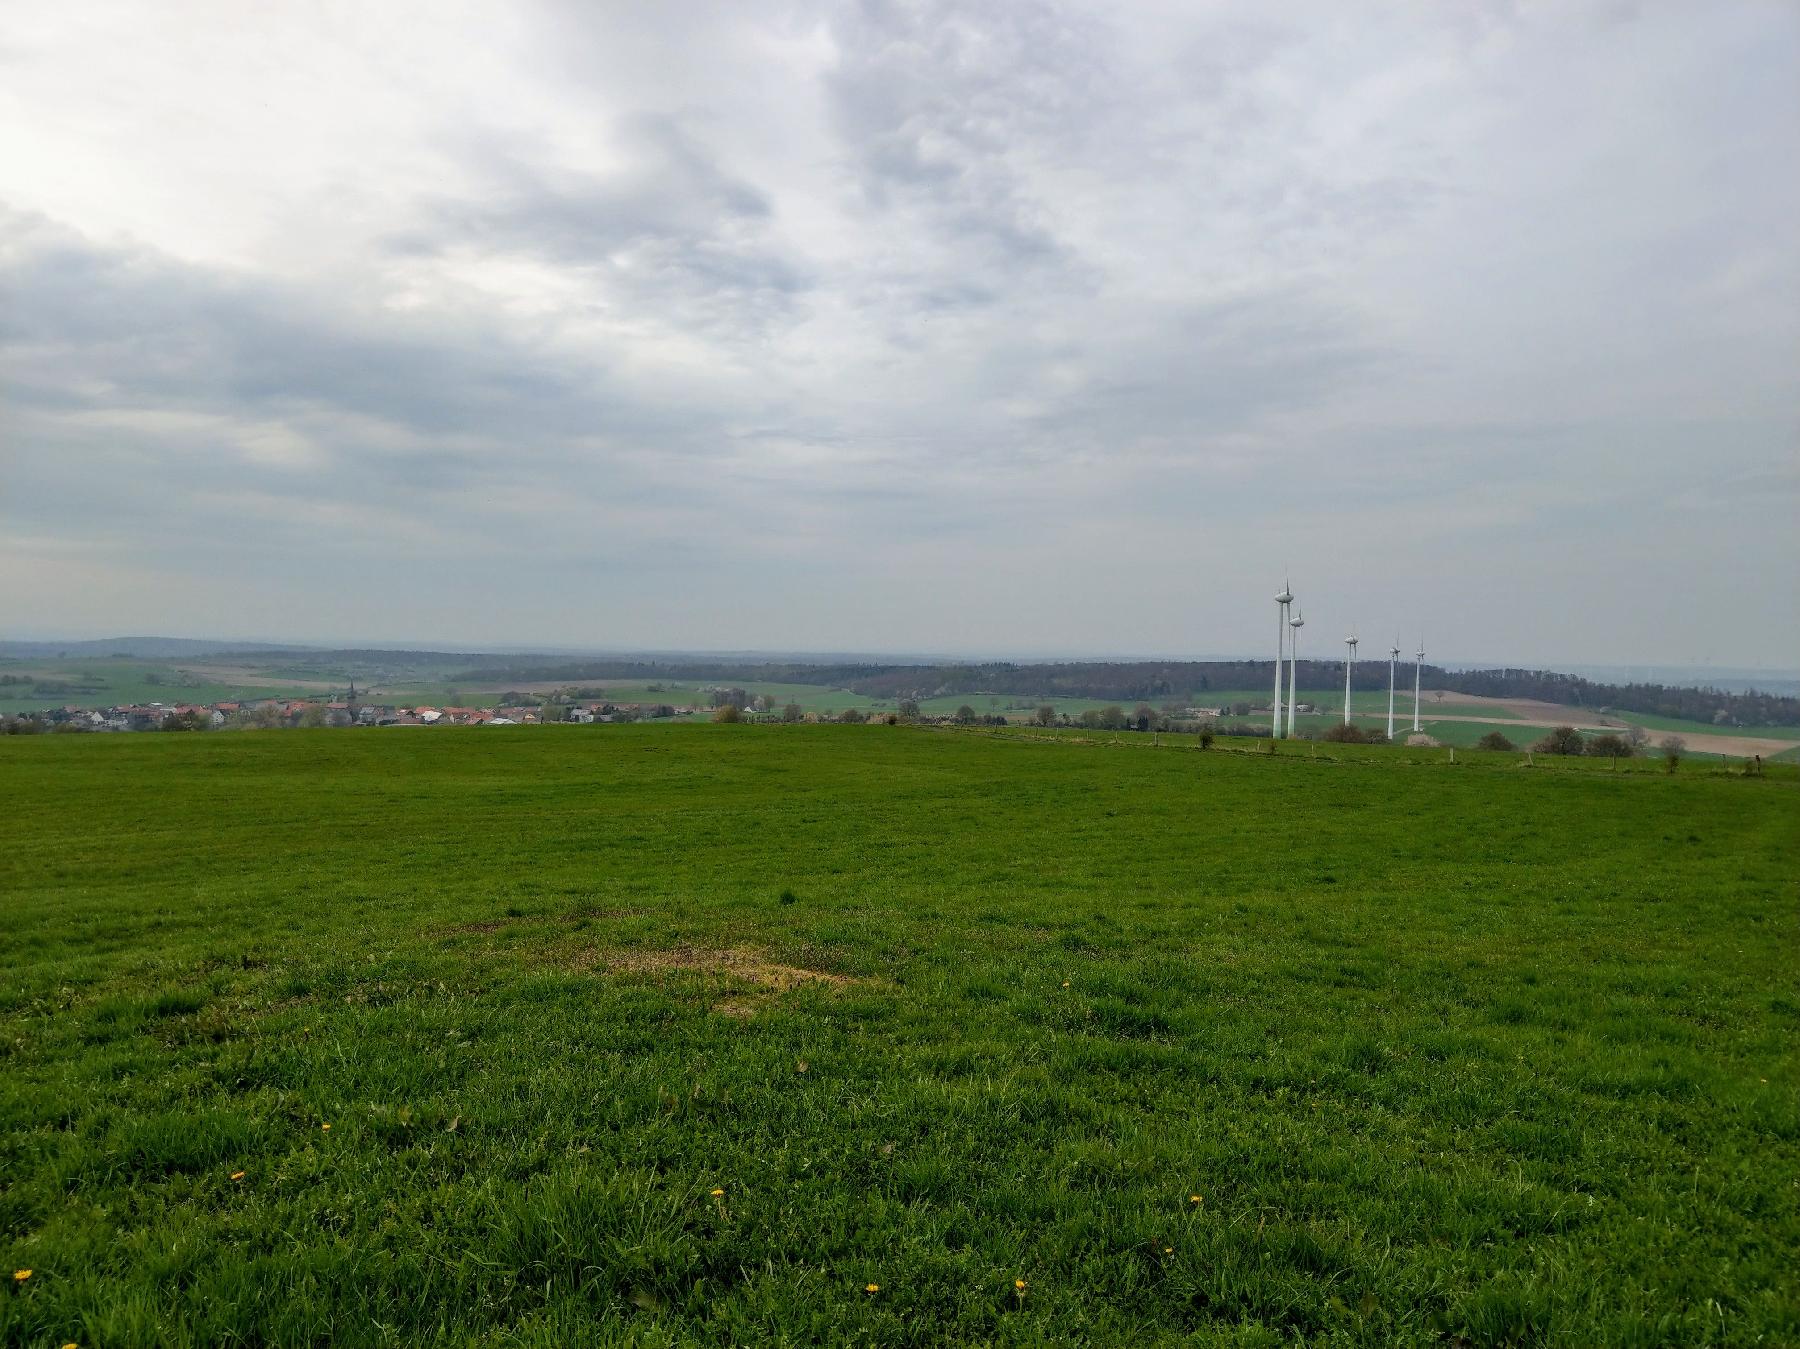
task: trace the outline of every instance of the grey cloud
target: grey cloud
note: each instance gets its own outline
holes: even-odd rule
[[[0,337],[0,377],[6,394],[7,508],[32,520],[81,522],[105,539],[136,536],[144,547],[195,557],[279,549],[284,556],[314,548],[429,550],[472,556],[496,547],[510,554],[523,536],[504,494],[518,484],[547,484],[567,503],[594,502],[597,520],[612,502],[628,502],[647,517],[685,499],[665,478],[685,472],[676,461],[700,452],[716,433],[717,413],[636,398],[598,364],[510,339],[496,328],[436,329],[414,318],[323,304],[305,291],[183,264],[144,250],[109,250],[32,217],[9,212],[0,223],[8,244],[0,254],[0,292],[8,297]],[[579,545],[589,560],[604,553],[604,539],[571,522],[537,529],[537,546],[557,552]]]
[[[421,436],[568,436],[620,430],[667,433],[674,420],[669,410],[631,404],[609,386],[604,368],[521,347],[493,327],[465,326],[449,333],[431,320],[373,310],[301,289],[182,264],[145,250],[104,249],[61,229],[13,213],[0,219],[13,243],[0,258],[0,284],[9,298],[0,343],[5,343],[13,399],[47,405],[279,414],[311,407],[358,415]]]
[[[1072,278],[1050,275],[1058,268],[1078,270],[1078,262],[1054,227],[1054,206],[1033,193],[1017,159],[1092,143],[1096,123],[1106,120],[1119,95],[1105,80],[1105,31],[1090,19],[1058,6],[1029,1],[976,12],[949,5],[867,4],[844,11],[833,28],[842,59],[828,80],[830,103],[859,192],[875,217],[916,212],[923,228],[944,250],[916,287],[938,307],[951,299],[982,303],[992,290],[962,283],[963,278],[1032,274],[1061,286]]]
[[[84,141],[106,104],[82,89],[79,33],[69,31],[54,79],[17,60],[0,95],[0,121],[43,128],[52,154],[0,221],[0,409],[9,564],[48,594],[75,551],[171,577],[155,594],[278,595],[290,636],[376,631],[385,615],[348,585],[314,596],[309,577],[402,576],[443,639],[718,645],[939,646],[949,595],[997,648],[1261,649],[1238,625],[1249,579],[1288,561],[1318,603],[1441,615],[1433,649],[1536,658],[1652,658],[1671,624],[1699,651],[1751,630],[1720,569],[1751,567],[1794,609],[1796,281],[1796,188],[1774,169],[1795,151],[1800,19],[1755,3],[1595,14],[1499,4],[1402,13],[1329,4],[1136,7],[1022,3],[521,8],[518,39],[476,59],[435,29],[416,70],[357,72],[381,97],[353,109],[321,104],[317,143],[270,124],[227,149],[260,186],[236,195],[156,113],[187,35],[180,19],[144,20],[167,38],[121,93],[147,127]],[[1591,582],[1609,626],[1598,635],[1547,603],[1545,588],[1599,556],[1627,559]],[[348,203],[317,246],[302,231],[308,192]],[[78,181],[117,142],[144,158],[101,187]]]
[[[455,148],[479,186],[467,196],[438,203],[418,226],[395,237],[395,246],[427,254],[457,247],[526,255],[602,274],[605,288],[643,303],[680,302],[700,316],[719,314],[746,321],[775,318],[815,282],[810,268],[771,237],[771,199],[755,185],[727,172],[673,116],[638,114],[620,120],[614,131],[629,164],[600,176],[546,165],[533,147],[487,132]]]

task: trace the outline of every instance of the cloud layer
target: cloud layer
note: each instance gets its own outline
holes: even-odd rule
[[[18,635],[135,632],[458,643],[964,652],[1257,653],[1284,567],[1325,644],[1346,628],[1425,635],[1444,658],[1800,666],[1800,188],[1800,13],[1778,4],[1578,6],[1082,6],[1021,4],[399,6],[339,10],[11,6],[0,44],[0,523],[8,624]]]

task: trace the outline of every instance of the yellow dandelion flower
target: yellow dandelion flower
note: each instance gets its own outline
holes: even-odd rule
[[[13,1276],[15,1282],[23,1282],[31,1277],[33,1272],[30,1268],[24,1269],[15,1269]]]
[[[1173,1253],[1173,1247],[1163,1247],[1163,1254],[1168,1255]]]
[[[1061,988],[1070,988],[1070,981],[1064,980],[1061,984]]]
[[[869,1294],[874,1294],[880,1292],[880,1285],[872,1282],[865,1285],[865,1292]]]
[[[323,1122],[321,1125],[322,1132],[329,1132],[332,1126],[327,1122]]]
[[[1201,1194],[1190,1194],[1190,1203],[1197,1205],[1201,1204],[1203,1201]]]
[[[717,1198],[723,1197],[725,1193],[724,1188],[715,1188],[710,1191],[711,1196]]]
[[[247,1173],[241,1170],[230,1174],[230,1179],[233,1181],[241,1181]]]
[[[1016,1278],[1014,1283],[1015,1291],[1022,1292],[1027,1288],[1027,1281],[1022,1278]]]

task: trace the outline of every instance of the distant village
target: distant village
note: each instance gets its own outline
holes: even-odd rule
[[[250,728],[525,725],[546,722],[590,723],[675,718],[709,713],[723,703],[710,701],[705,705],[661,703],[617,703],[600,698],[504,700],[494,707],[407,705],[359,699],[353,686],[341,700],[275,697],[213,702],[152,702],[89,709],[72,705],[41,710],[30,715],[46,729],[103,732],[169,731]],[[743,718],[781,718],[770,699],[747,698],[742,705]],[[706,691],[716,697],[737,691]]]
[[[1259,699],[1196,707],[1171,698],[1157,708],[1143,701],[1070,710],[1044,698],[1012,694],[1001,697],[978,693],[989,709],[983,712],[966,703],[950,712],[943,689],[928,698],[938,706],[928,711],[920,695],[898,694],[890,702],[858,696],[844,689],[806,686],[808,700],[839,695],[856,705],[834,709],[804,708],[787,693],[755,692],[733,683],[539,684],[481,697],[493,706],[467,706],[452,686],[443,704],[410,701],[351,681],[343,691],[321,684],[319,694],[252,696],[214,701],[167,699],[113,704],[66,702],[0,716],[0,735],[58,732],[168,732],[249,729],[583,724],[702,719],[735,722],[870,722],[1002,726],[1023,722],[1046,728],[1267,735],[1268,702]],[[73,680],[4,673],[0,687],[65,697],[105,693],[104,687],[81,687]],[[166,678],[153,672],[143,682],[159,686]],[[1299,713],[1314,712],[1312,702],[1297,703]]]
[[[979,714],[966,705],[950,716],[922,714],[915,699],[901,698],[895,711],[817,711],[728,685],[686,690],[688,702],[616,701],[593,695],[596,690],[571,688],[547,695],[508,693],[493,707],[393,703],[377,700],[379,695],[359,696],[354,684],[342,698],[263,697],[211,702],[147,702],[100,707],[60,706],[0,719],[3,731],[148,732],[299,728],[425,726],[505,726],[556,723],[586,724],[704,717],[729,721],[840,722],[888,721],[1005,724],[1014,719],[1002,714]],[[1267,710],[1251,704],[1214,707],[1167,707],[1157,712],[1141,702],[1131,713],[1116,705],[1070,715],[1027,700],[1017,703],[1018,719],[1041,725],[1116,730],[1198,730],[1211,725],[1249,736],[1267,732],[1259,726],[1222,727],[1221,718]],[[1312,712],[1311,703],[1302,703],[1298,710]]]

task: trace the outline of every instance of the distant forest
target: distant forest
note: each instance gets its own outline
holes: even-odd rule
[[[836,687],[877,698],[917,698],[978,693],[1154,702],[1273,688],[1272,662],[1143,662],[997,663],[933,665],[773,663],[572,659],[548,661],[541,657],[491,657],[457,674],[457,680],[511,682],[676,679],[693,681],[780,682]],[[1483,696],[1537,699],[1596,710],[1607,709],[1734,726],[1800,725],[1800,697],[1654,684],[1609,684],[1545,670],[1505,669],[1453,672],[1427,665],[1423,669],[1423,687]],[[1300,661],[1300,684],[1312,690],[1342,686],[1342,661]],[[1386,660],[1361,660],[1352,679],[1354,688],[1365,691],[1387,688]],[[1401,683],[1410,686],[1412,671],[1407,666]]]

